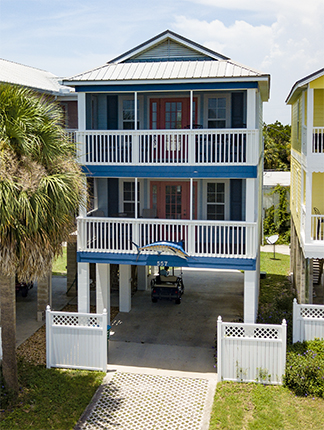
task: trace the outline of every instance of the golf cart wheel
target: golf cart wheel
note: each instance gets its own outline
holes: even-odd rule
[[[152,298],[152,302],[155,303],[157,302],[157,298]]]
[[[175,304],[180,304],[181,302],[181,298],[177,298],[175,301]]]
[[[21,289],[21,293],[22,297],[27,297],[28,293],[28,287],[26,286]]]

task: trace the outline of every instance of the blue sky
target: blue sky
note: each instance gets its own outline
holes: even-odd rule
[[[169,29],[227,56],[236,61],[271,75],[271,97],[269,102],[264,104],[264,120],[268,123],[278,120],[285,124],[290,123],[290,107],[285,106],[285,100],[293,84],[298,80],[315,71],[324,67],[324,0],[164,0],[160,2],[142,0],[0,0],[0,57],[9,60],[46,70],[62,77],[67,77],[93,68],[103,64],[113,58],[165,30]]]

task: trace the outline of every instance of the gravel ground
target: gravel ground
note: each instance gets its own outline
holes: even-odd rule
[[[17,357],[24,357],[27,361],[36,365],[41,365],[46,366],[46,329],[45,324],[39,329],[29,338],[17,348]],[[77,310],[76,305],[67,305],[62,311],[69,312],[76,312]],[[111,320],[115,318],[119,310],[118,307],[111,307]],[[91,306],[90,312],[93,313],[95,312],[95,307]]]

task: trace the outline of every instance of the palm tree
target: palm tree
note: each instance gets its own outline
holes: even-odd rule
[[[49,97],[41,96],[21,87],[3,84],[0,87],[0,290],[3,352],[2,367],[4,379],[9,388],[18,391],[18,382],[15,349],[15,275],[20,282],[34,280],[48,273],[53,258],[61,253],[61,243],[67,240],[73,226],[76,213],[84,195],[84,178],[75,156],[75,149],[64,133],[62,111]]]

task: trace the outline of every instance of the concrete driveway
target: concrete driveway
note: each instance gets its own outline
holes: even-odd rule
[[[193,372],[215,372],[214,365],[214,348],[217,319],[220,314],[224,321],[231,321],[243,317],[243,292],[244,274],[238,271],[208,270],[201,270],[183,269],[183,275],[185,291],[180,305],[175,305],[174,301],[162,300],[155,303],[151,303],[150,291],[138,291],[132,298],[132,310],[128,313],[119,313],[113,321],[109,345],[109,365],[117,365],[164,369]]]

